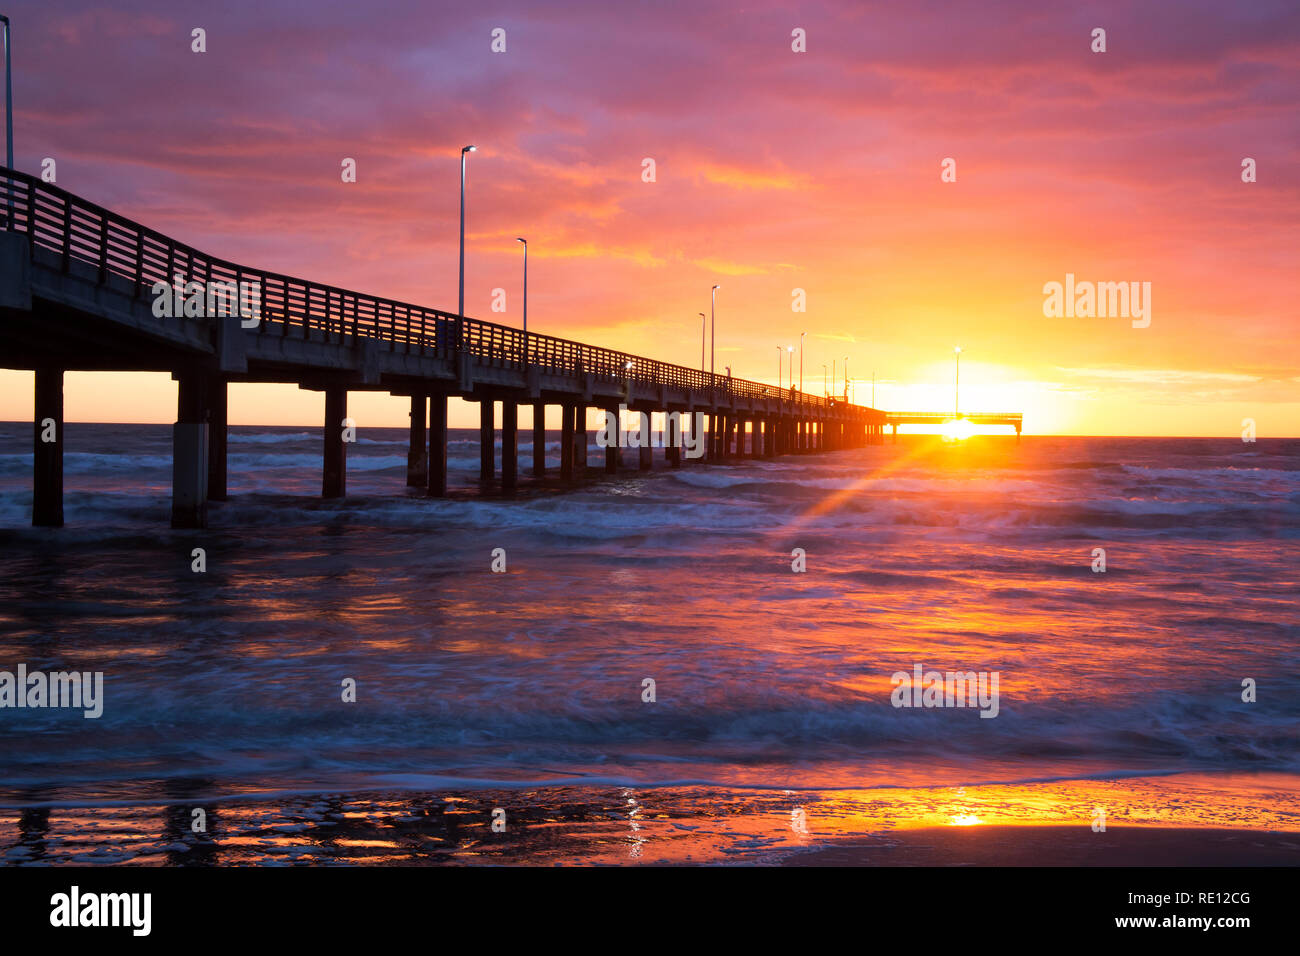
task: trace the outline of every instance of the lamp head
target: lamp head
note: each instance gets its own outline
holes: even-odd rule
[[[462,148],[462,154],[469,152],[473,152],[477,151],[477,147],[474,145],[469,145]]]

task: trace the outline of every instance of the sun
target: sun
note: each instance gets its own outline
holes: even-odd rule
[[[975,427],[965,419],[950,419],[944,423],[942,431],[943,436],[946,441],[960,441],[968,438],[975,434]]]

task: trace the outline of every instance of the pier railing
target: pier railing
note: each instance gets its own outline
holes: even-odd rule
[[[74,261],[96,267],[100,285],[114,276],[129,282],[137,298],[149,297],[158,283],[183,292],[197,281],[204,290],[233,283],[255,300],[256,334],[323,338],[341,344],[367,338],[384,342],[391,351],[448,356],[467,352],[479,367],[523,369],[535,367],[557,374],[680,388],[738,400],[780,398],[809,410],[847,407],[843,401],[704,371],[460,316],[455,314],[240,265],[210,255],[30,175],[0,166],[0,218],[7,230],[28,234],[33,255],[38,247],[61,256],[63,272]]]

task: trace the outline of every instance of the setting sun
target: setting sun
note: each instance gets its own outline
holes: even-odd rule
[[[946,441],[959,441],[964,440],[977,433],[977,429],[971,423],[964,419],[950,419],[944,423],[942,433]]]

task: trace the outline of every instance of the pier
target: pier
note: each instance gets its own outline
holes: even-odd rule
[[[575,483],[585,476],[588,450],[587,409],[679,414],[684,422],[704,422],[704,463],[825,452],[881,443],[888,416],[877,409],[632,355],[253,268],[219,259],[25,173],[0,167],[0,354],[3,367],[35,371],[33,525],[63,525],[63,375],[67,370],[169,372],[179,385],[173,438],[172,527],[206,527],[208,502],[226,500],[227,390],[231,382],[291,383],[323,394],[322,497],[339,498],[346,494],[345,422],[350,391],[382,391],[409,398],[411,413],[406,483],[436,498],[447,495],[447,402],[453,396],[480,404],[480,476],[511,494],[519,481],[518,406],[532,405],[534,427],[531,475],[541,478],[556,464],[545,458],[544,415],[548,404],[561,409],[560,478]],[[608,448],[604,471],[615,472],[622,466],[618,448]],[[664,444],[668,466],[683,466],[681,448]],[[638,470],[653,466],[644,447],[635,458]],[[499,463],[494,448],[498,425],[503,445]]]
[[[960,413],[956,412],[952,414],[910,411],[884,413],[886,427],[892,428],[892,441],[896,443],[899,425],[910,424],[937,425],[941,426],[953,421],[964,421],[972,425],[1006,425],[1014,427],[1017,439],[1019,442],[1023,425],[1023,414],[1010,412],[978,413]]]

